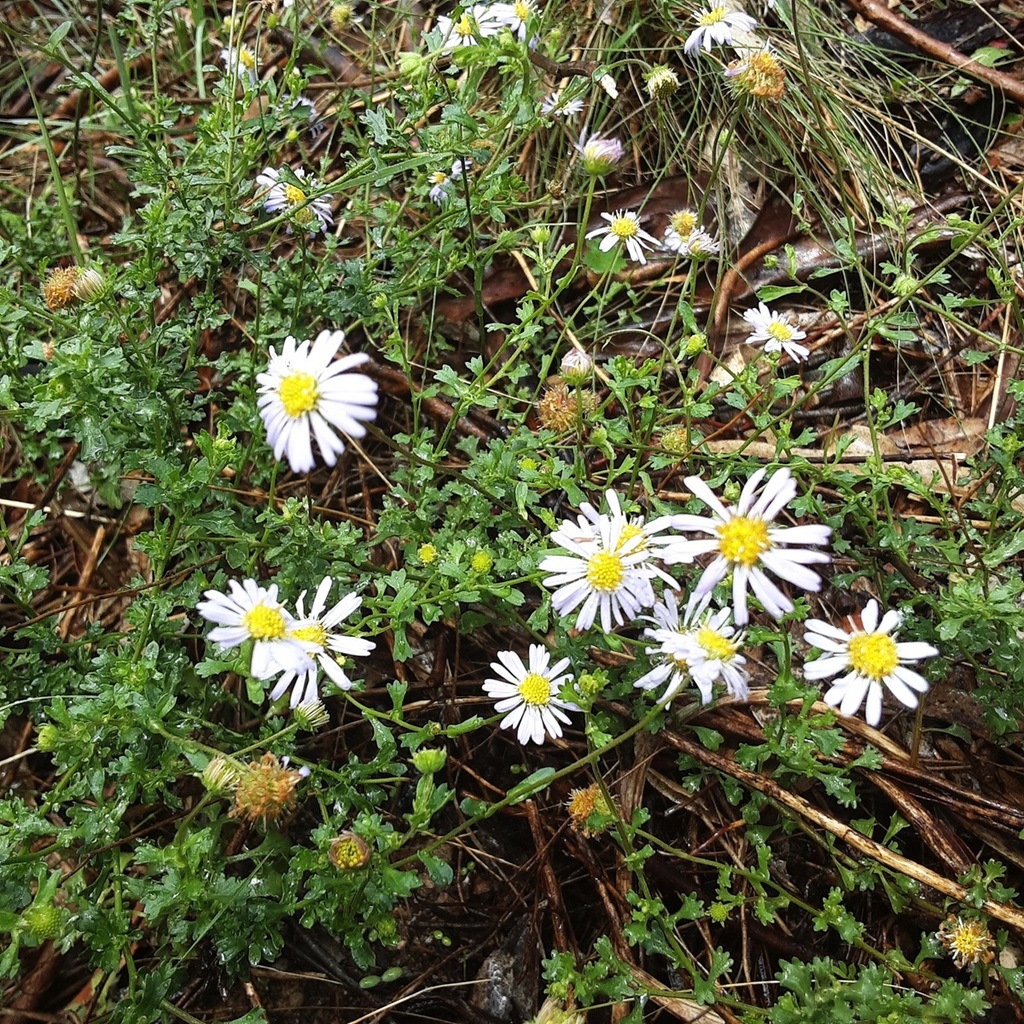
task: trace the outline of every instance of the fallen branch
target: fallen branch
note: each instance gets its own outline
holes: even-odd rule
[[[1006,73],[988,68],[943,42],[914,27],[879,0],[849,0],[852,7],[865,18],[920,51],[942,62],[955,67],[972,77],[992,86],[1020,105],[1024,107],[1024,81]]]

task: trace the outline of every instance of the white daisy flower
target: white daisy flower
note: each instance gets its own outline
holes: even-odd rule
[[[714,44],[732,45],[734,31],[751,31],[757,26],[756,19],[745,13],[720,4],[711,6],[695,15],[698,27],[691,32],[684,45],[684,50],[687,54],[701,48],[709,52]]]
[[[300,643],[287,634],[294,624],[294,619],[277,599],[277,584],[265,589],[250,578],[240,584],[234,580],[229,581],[229,595],[212,590],[206,591],[195,609],[204,618],[219,625],[209,633],[209,639],[225,649],[234,648],[252,639],[253,647],[250,671],[256,679],[264,679],[283,669],[300,665],[306,660],[306,654]]]
[[[902,622],[902,614],[896,610],[887,611],[879,623],[879,602],[873,599],[868,602],[860,616],[860,623],[852,616],[848,618],[849,630],[843,630],[816,618],[806,621],[804,640],[809,644],[827,653],[804,665],[805,679],[816,681],[845,672],[844,676],[834,682],[824,696],[825,703],[838,707],[843,715],[854,716],[866,699],[865,719],[869,725],[876,727],[881,721],[883,684],[907,708],[917,708],[918,696],[929,689],[928,681],[906,665],[939,654],[933,645],[921,642],[896,642],[895,634]]]
[[[701,226],[697,213],[689,207],[675,211],[671,216],[661,242],[663,248],[697,260],[719,253],[720,245],[713,235]]]
[[[647,263],[644,248],[658,247],[658,240],[640,228],[639,215],[632,211],[618,211],[613,214],[606,212],[599,214],[608,223],[589,232],[585,236],[587,240],[603,236],[600,246],[601,251],[606,252],[619,243],[625,247],[630,259],[641,264]]]
[[[443,15],[439,16],[434,27],[441,37],[441,42],[437,52],[449,53],[458,48],[476,45],[482,39],[494,36],[500,33],[505,24],[492,14],[487,4],[477,4],[465,9],[458,19]]]
[[[329,200],[325,197],[309,199],[309,193],[317,190],[321,184],[313,177],[307,178],[303,168],[297,167],[291,172],[303,187],[280,180],[281,170],[268,167],[256,178],[256,183],[268,190],[263,199],[265,210],[272,215],[284,211],[288,212],[292,221],[308,231],[314,236],[319,229],[325,231],[334,222]],[[288,232],[292,231],[289,223]]]
[[[234,49],[225,48],[220,51],[220,60],[224,63],[226,75],[230,77],[244,79],[249,86],[255,86],[258,81],[258,65],[255,53],[248,47],[243,44]]]
[[[685,486],[713,510],[712,518],[689,514],[671,516],[675,529],[711,534],[710,538],[679,542],[679,553],[693,557],[714,552],[715,557],[705,570],[694,592],[695,599],[709,594],[731,572],[735,622],[742,626],[748,622],[747,593],[748,585],[769,614],[777,620],[793,609],[793,604],[765,574],[765,569],[806,591],[818,591],[822,582],[818,574],[807,567],[808,563],[826,563],[830,559],[826,553],[787,545],[823,545],[829,542],[831,529],[822,525],[779,527],[772,525],[776,515],[796,496],[796,484],[787,468],[775,471],[758,496],[756,491],[766,473],[765,469],[758,470],[748,480],[735,507],[725,507],[706,484],[696,476],[686,477]]]
[[[758,308],[748,310],[743,313],[743,318],[752,329],[747,339],[748,343],[764,342],[764,351],[771,353],[785,351],[796,362],[806,359],[810,350],[796,342],[806,337],[806,333],[796,328],[777,312],[769,310],[765,302],[760,302]]]
[[[618,495],[610,490],[605,493],[612,514],[598,513],[592,505],[584,503],[576,521],[565,520],[550,538],[570,554],[549,554],[539,562],[540,571],[553,573],[542,581],[545,586],[554,589],[552,605],[558,614],[567,615],[580,608],[574,628],[589,629],[600,612],[602,628],[609,633],[614,626],[632,621],[642,609],[653,606],[656,599],[651,581],[658,577],[670,587],[679,588],[674,579],[652,563],[659,558],[667,562],[690,561],[690,556],[679,548],[686,543],[673,536],[658,536],[672,525],[673,516],[662,516],[647,523],[642,516],[630,520],[622,513]]]
[[[428,197],[434,202],[441,207],[450,196],[454,180],[461,180],[464,174],[472,165],[472,160],[468,158],[458,158],[452,164],[450,174],[440,171],[434,172],[429,179],[432,184]]]
[[[646,648],[646,654],[660,656],[661,662],[634,683],[636,687],[647,690],[655,689],[667,681],[668,685],[658,698],[658,703],[667,702],[666,707],[682,687],[692,680],[697,685],[703,704],[711,702],[714,683],[722,679],[731,696],[745,700],[748,695],[746,660],[739,652],[745,639],[745,633],[738,633],[730,623],[731,609],[709,610],[710,595],[689,601],[681,620],[674,593],[667,592],[662,602],[655,605],[652,617],[658,628],[645,628],[644,635],[657,642],[659,646]]]
[[[583,98],[577,97],[570,99],[563,99],[560,90],[554,90],[543,99],[540,108],[541,114],[558,117],[568,117],[580,113],[584,107]]]
[[[506,27],[521,41],[525,41],[527,34],[527,26],[530,19],[537,17],[537,8],[532,0],[513,0],[513,2],[503,2],[491,4],[488,9],[490,17]]]
[[[492,698],[498,698],[495,709],[498,713],[508,712],[501,723],[501,728],[516,728],[519,741],[524,744],[531,741],[541,745],[547,736],[558,737],[562,735],[561,723],[570,724],[570,719],[563,711],[581,711],[575,704],[562,700],[557,696],[565,682],[572,676],[564,670],[571,664],[567,657],[550,666],[550,653],[541,644],[531,644],[529,651],[529,667],[519,655],[511,651],[499,652],[491,668],[501,678],[485,680],[483,691]]]
[[[365,657],[373,651],[375,644],[369,640],[341,635],[334,632],[336,626],[351,615],[361,605],[361,598],[355,594],[347,594],[332,608],[325,611],[328,595],[333,583],[332,577],[327,576],[320,583],[308,614],[304,610],[305,590],[297,601],[297,619],[288,627],[286,635],[303,647],[307,658],[299,665],[281,666],[285,669],[270,693],[270,701],[278,700],[291,686],[290,706],[294,708],[301,704],[319,699],[317,680],[320,667],[340,690],[349,690],[353,684],[341,667],[338,656]]]
[[[280,355],[271,347],[267,370],[257,375],[259,408],[275,458],[280,459],[284,453],[293,472],[310,472],[315,466],[310,434],[315,436],[325,463],[332,467],[346,447],[334,430],[358,439],[366,435],[362,421],[372,421],[376,416],[377,384],[365,374],[346,372],[370,359],[366,354],[355,354],[333,360],[345,338],[344,331],[320,331],[314,341],[297,342],[293,336],[286,337]]]

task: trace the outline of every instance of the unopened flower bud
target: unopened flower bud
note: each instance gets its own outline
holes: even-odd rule
[[[624,157],[624,147],[618,139],[612,138],[602,138],[596,135],[591,137],[585,142],[580,142],[577,147],[582,156],[582,161],[585,172],[593,176],[601,176],[611,172]]]
[[[56,750],[60,737],[60,733],[58,727],[52,723],[45,723],[37,729],[36,747],[39,751],[46,752],[51,752]]]
[[[647,92],[652,99],[663,99],[675,93],[679,86],[678,76],[666,65],[658,65],[649,70],[645,77]]]
[[[446,762],[447,755],[445,750],[437,748],[424,748],[415,752],[412,757],[413,764],[417,771],[424,775],[434,774],[442,768]]]
[[[208,763],[202,772],[201,779],[205,788],[213,794],[225,794],[233,791],[242,771],[241,766],[228,758],[221,756],[215,756]]]
[[[560,375],[567,384],[577,386],[589,383],[593,375],[594,365],[593,359],[586,353],[574,348],[567,352],[561,360],[559,371]]]
[[[294,708],[293,715],[296,724],[305,731],[313,732],[329,723],[329,715],[325,706],[319,699],[314,698],[305,700]]]
[[[105,289],[106,282],[102,274],[92,266],[81,270],[76,278],[73,289],[76,297],[83,301],[94,301],[102,295]]]

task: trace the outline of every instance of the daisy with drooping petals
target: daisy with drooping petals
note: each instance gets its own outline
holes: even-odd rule
[[[275,458],[280,459],[284,453],[293,472],[309,472],[315,466],[311,434],[315,436],[326,465],[333,466],[346,447],[334,430],[358,439],[366,435],[362,421],[372,421],[376,415],[377,383],[364,374],[346,372],[370,359],[366,354],[356,354],[333,360],[345,338],[344,331],[320,331],[315,341],[298,343],[292,335],[286,338],[280,355],[271,347],[267,370],[257,375],[259,408]]]
[[[302,644],[307,657],[301,665],[281,666],[284,670],[270,694],[271,701],[277,700],[291,687],[290,707],[294,708],[300,704],[319,699],[317,680],[319,668],[323,668],[324,672],[340,690],[349,690],[353,684],[342,668],[337,656],[365,657],[373,651],[375,644],[368,640],[340,635],[334,632],[336,626],[351,615],[360,606],[361,598],[352,593],[346,595],[330,609],[326,611],[327,598],[333,582],[329,575],[320,582],[308,615],[304,611],[305,590],[297,601],[297,618],[287,630],[287,637]]]
[[[715,557],[705,570],[694,592],[695,600],[709,594],[731,571],[733,604],[736,625],[748,623],[747,592],[748,586],[771,616],[777,620],[793,609],[793,604],[766,575],[765,569],[806,591],[818,591],[821,585],[819,574],[806,567],[810,563],[826,563],[830,559],[826,553],[788,545],[823,545],[829,543],[831,528],[820,525],[781,527],[772,525],[776,515],[796,496],[796,484],[787,468],[775,471],[758,496],[757,489],[765,475],[766,469],[755,471],[743,488],[736,506],[726,507],[700,478],[693,476],[685,479],[687,488],[713,510],[711,518],[689,514],[671,516],[675,529],[711,534],[708,538],[678,542],[677,552],[693,557],[714,552]]]
[[[264,679],[288,667],[301,665],[307,657],[300,643],[287,635],[295,620],[277,599],[277,584],[264,589],[250,578],[240,584],[234,580],[229,581],[229,594],[208,590],[195,608],[203,618],[219,625],[209,633],[209,639],[226,649],[234,648],[252,639],[253,647],[250,671],[255,678]]]
[[[645,628],[644,635],[657,642],[659,646],[646,648],[647,655],[660,656],[661,662],[634,683],[636,687],[647,690],[655,689],[667,681],[668,685],[658,699],[659,703],[666,702],[666,707],[682,687],[692,680],[697,686],[704,705],[711,701],[714,683],[722,679],[731,696],[744,700],[748,696],[746,660],[740,652],[745,636],[729,624],[731,609],[709,610],[710,595],[697,600],[690,599],[681,620],[674,593],[666,592],[663,601],[654,606],[652,618],[657,628]]]
[[[806,359],[810,349],[796,343],[806,337],[806,333],[796,328],[785,318],[776,311],[770,311],[764,302],[760,302],[758,308],[748,310],[743,313],[743,318],[752,329],[747,339],[748,343],[764,342],[764,351],[771,353],[785,351],[796,363]]]
[[[858,623],[854,617],[848,618],[849,630],[843,630],[821,620],[811,619],[806,622],[805,642],[827,653],[804,666],[805,679],[816,681],[845,672],[844,676],[833,683],[822,699],[831,706],[838,706],[841,714],[854,716],[866,699],[865,720],[874,728],[881,721],[883,684],[907,708],[917,708],[919,693],[924,694],[929,688],[927,680],[906,665],[939,654],[934,646],[921,642],[897,642],[894,635],[903,620],[898,610],[888,610],[879,623],[879,602],[873,599],[866,604]]]
[[[688,553],[679,551],[682,542],[672,536],[658,536],[672,525],[673,517],[665,516],[647,522],[641,517],[630,521],[622,512],[618,496],[611,490],[605,493],[612,514],[598,513],[590,503],[584,503],[576,521],[564,520],[560,529],[553,533],[551,539],[569,553],[547,555],[539,562],[540,571],[553,573],[542,581],[545,586],[553,589],[552,606],[559,615],[567,615],[580,608],[575,625],[577,629],[590,629],[599,613],[603,630],[607,632],[635,618],[643,608],[651,607],[656,599],[651,581],[660,577],[669,587],[678,588],[678,582],[652,563],[659,558],[667,562],[689,561]]]
[[[225,72],[227,76],[243,79],[250,86],[255,86],[258,81],[257,59],[255,53],[248,47],[243,44],[234,49],[225,48],[220,51],[220,58],[225,66]]]
[[[529,666],[525,664],[519,655],[511,651],[499,652],[491,668],[501,678],[485,680],[483,691],[492,698],[498,698],[495,709],[498,713],[508,712],[501,723],[501,728],[515,728],[520,742],[542,744],[547,736],[558,737],[562,735],[561,723],[569,724],[570,720],[564,711],[581,711],[576,705],[558,698],[558,693],[571,674],[564,670],[571,664],[567,657],[551,666],[549,653],[541,644],[531,644],[529,651]]]
[[[541,103],[540,110],[542,114],[558,117],[568,117],[581,112],[584,107],[584,101],[581,97],[567,98],[563,97],[561,91],[555,90],[548,94]]]
[[[461,180],[466,170],[472,166],[472,160],[468,158],[458,158],[452,163],[450,174],[440,171],[433,172],[429,178],[432,186],[429,192],[429,198],[437,204],[441,207],[450,196],[453,185],[453,180]]]
[[[715,43],[729,45],[733,44],[733,34],[736,30],[749,32],[757,26],[757,20],[744,12],[731,9],[722,3],[701,11],[695,17],[698,27],[691,32],[684,45],[684,52],[688,54],[701,48],[709,52]]]
[[[630,259],[641,264],[647,263],[644,248],[657,248],[659,241],[641,228],[638,214],[632,211],[617,211],[613,214],[604,211],[599,215],[608,223],[589,232],[585,236],[587,240],[603,236],[600,246],[601,251],[606,252],[619,243],[625,247]]]
[[[292,221],[308,231],[311,236],[316,234],[319,229],[325,232],[334,221],[329,200],[324,197],[310,199],[308,194],[321,186],[313,176],[307,178],[303,168],[298,167],[290,172],[301,184],[301,186],[281,180],[281,169],[268,167],[256,177],[257,184],[268,190],[263,199],[265,210],[272,215],[284,211],[288,213]],[[290,223],[287,231],[292,232]]]

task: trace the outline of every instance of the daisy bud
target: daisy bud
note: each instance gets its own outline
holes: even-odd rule
[[[446,762],[447,755],[445,750],[437,748],[423,748],[412,755],[413,766],[423,775],[432,775],[441,769]]]
[[[367,865],[371,857],[370,848],[362,838],[351,832],[344,832],[331,842],[329,853],[329,858],[332,865],[340,871],[352,871],[361,869]]]
[[[701,353],[708,346],[708,339],[706,333],[702,332],[696,332],[685,339],[683,352],[686,357],[692,357]]]
[[[428,76],[431,66],[430,60],[420,54],[413,52],[404,52],[399,56],[398,66],[401,77],[412,83],[422,82]]]
[[[605,74],[600,78],[598,83],[603,90],[613,99],[617,99],[619,94],[615,80],[610,74]]]
[[[21,922],[27,932],[38,941],[58,939],[64,931],[66,913],[52,903],[42,903],[28,907],[21,916]]]
[[[658,65],[649,70],[645,77],[646,88],[650,97],[655,100],[667,98],[676,92],[679,86],[678,76],[666,65]]]
[[[73,286],[75,297],[83,301],[93,301],[100,297],[104,291],[106,282],[102,274],[92,267],[80,270]]]
[[[591,357],[578,349],[571,349],[561,360],[559,373],[568,385],[577,386],[588,383],[592,378],[594,367],[594,363]]]
[[[624,157],[624,147],[618,139],[610,138],[602,138],[596,135],[591,137],[585,142],[581,139],[576,148],[581,153],[584,170],[592,176],[601,176],[611,172]]]
[[[216,795],[232,792],[237,784],[241,774],[241,768],[238,764],[223,756],[213,757],[202,772],[201,780],[207,791]]]
[[[313,732],[329,723],[329,715],[323,703],[317,699],[308,699],[298,704],[294,709],[293,713],[294,719],[299,728],[305,731]]]
[[[891,286],[893,292],[897,297],[906,298],[914,294],[921,286],[921,281],[911,274],[900,272],[895,278]]]
[[[48,308],[53,311],[65,308],[72,304],[78,297],[75,288],[80,272],[80,268],[73,267],[53,268],[49,273],[43,287],[43,294]]]
[[[42,752],[51,752],[57,749],[60,737],[60,732],[57,726],[52,723],[45,723],[39,727],[37,732],[36,749]]]

